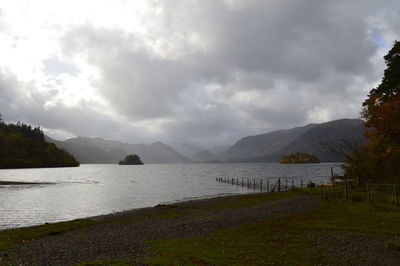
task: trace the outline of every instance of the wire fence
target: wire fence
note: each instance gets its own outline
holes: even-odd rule
[[[372,202],[391,203],[399,205],[399,191],[400,185],[396,184],[380,184],[370,183],[358,184],[348,181],[335,182],[335,181],[325,184],[321,183],[317,184],[309,180],[307,181],[302,179],[294,178],[271,177],[262,179],[248,178],[240,178],[216,177],[216,181],[219,182],[251,189],[256,192],[292,192],[301,191],[313,194],[318,194],[326,200],[336,199],[349,200],[357,202],[365,201]]]

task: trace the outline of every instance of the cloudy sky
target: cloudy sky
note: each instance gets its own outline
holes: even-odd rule
[[[0,2],[0,111],[4,120],[11,122],[19,120],[42,127],[48,135],[60,139],[76,136],[99,136],[133,143],[176,140],[206,147],[230,144],[243,136],[334,119],[359,117],[362,102],[370,89],[380,81],[385,66],[382,57],[400,35],[400,5],[397,0],[340,0],[332,1],[310,0],[115,0],[35,0],[15,0]]]

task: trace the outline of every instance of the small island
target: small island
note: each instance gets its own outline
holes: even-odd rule
[[[143,165],[143,163],[138,155],[134,154],[130,154],[132,155],[128,155],[123,159],[125,160],[119,161],[119,165]]]
[[[320,161],[315,155],[303,152],[297,152],[293,153],[290,153],[289,155],[282,157],[279,163],[284,164],[295,164],[314,163],[319,163]]]

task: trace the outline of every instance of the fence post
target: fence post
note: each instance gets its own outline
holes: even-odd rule
[[[281,186],[280,177],[278,180],[278,192],[282,191],[281,190]]]
[[[292,180],[292,192],[294,193],[295,192],[294,185],[294,180]]]
[[[367,181],[367,188],[368,202],[371,202],[371,196],[369,183]]]
[[[264,181],[260,180],[260,189],[261,193],[263,191],[262,182]]]
[[[301,180],[301,191],[303,188],[303,180]]]
[[[269,179],[267,179],[267,192],[270,192],[269,181]]]
[[[398,199],[397,186],[398,185],[394,184],[394,189],[395,201],[395,205],[398,205]]]
[[[288,189],[288,181],[286,178],[285,183],[285,190],[287,193]]]
[[[256,182],[254,178],[253,180],[253,188],[255,191],[256,187]]]

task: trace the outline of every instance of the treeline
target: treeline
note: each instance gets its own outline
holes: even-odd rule
[[[344,166],[345,174],[349,177],[358,179],[359,183],[368,182],[400,183],[400,42],[395,41],[393,47],[384,58],[387,67],[382,80],[378,87],[372,89],[363,104],[362,116],[366,122],[366,126],[370,129],[365,133],[369,140],[368,144],[348,154]]]
[[[0,115],[0,168],[27,168],[50,167],[62,167],[79,166],[79,164],[72,155],[56,147],[53,143],[49,143],[45,141],[44,135],[40,127],[32,127],[23,123],[18,122],[17,124],[7,124],[2,120]]]
[[[319,163],[320,161],[315,155],[303,152],[295,152],[283,157],[279,162],[279,163],[286,164],[292,164],[311,163]]]

